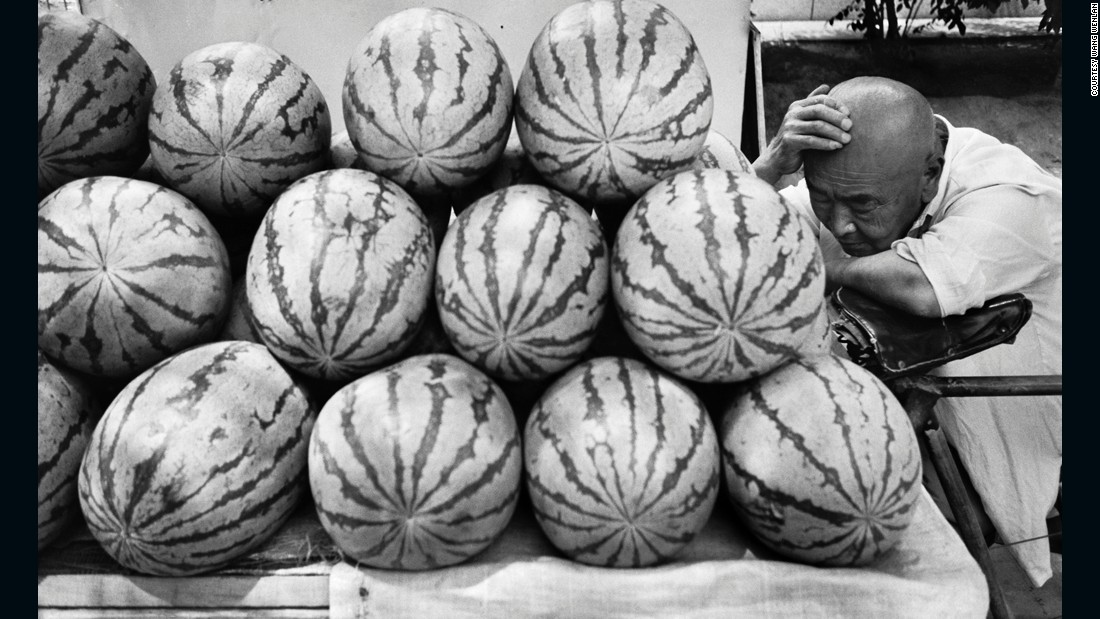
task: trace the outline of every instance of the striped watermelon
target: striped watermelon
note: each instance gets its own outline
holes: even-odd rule
[[[183,348],[215,338],[227,314],[231,282],[226,248],[205,215],[180,194],[152,183],[118,177],[93,177],[64,184],[38,205],[38,345],[46,353],[74,369],[100,376],[130,377]]]
[[[134,379],[113,401],[94,430],[80,469],[79,500],[91,534],[116,561],[128,568],[151,575],[190,575],[221,568],[261,544],[283,524],[305,491],[308,440],[314,417],[304,392],[262,345],[238,341],[213,343],[195,347],[163,361]]]
[[[697,397],[673,378],[642,362],[605,356],[575,366],[550,386],[533,408],[525,427],[524,441],[526,481],[538,523],[554,545],[577,562],[610,567],[636,567],[650,565],[673,558],[704,527],[714,507],[720,483],[720,458],[716,432],[709,416]]]
[[[708,134],[702,151],[696,159],[692,166],[693,169],[720,169],[746,173],[752,175],[756,174],[751,162],[737,146],[725,135],[715,130],[711,130]]]
[[[343,90],[343,110],[348,133],[366,168],[393,180],[414,195],[439,195],[470,183],[489,169],[503,150],[512,124],[513,81],[507,63],[493,39],[482,27],[466,17],[444,9],[419,7],[396,12],[379,21],[362,39],[349,60]]]
[[[101,22],[72,11],[45,12],[38,16],[38,180],[39,200],[68,181],[92,176],[113,175],[127,176],[137,171],[148,155],[148,115],[156,84],[153,74],[143,57],[129,42]]]
[[[489,194],[466,209],[449,229],[440,249],[436,270],[435,294],[443,326],[459,355],[493,375],[510,380],[541,379],[562,370],[578,360],[593,339],[607,301],[608,276],[607,247],[597,225],[581,207],[558,191],[535,185],[516,185]]]
[[[350,168],[367,169],[365,165],[359,160],[359,156],[355,148],[347,131],[345,130],[332,136],[330,146],[330,164],[332,169]]]
[[[713,99],[709,74],[692,37],[679,19],[664,7],[648,0],[599,0],[574,4],[556,14],[536,38],[516,88],[516,127],[529,160],[548,183],[579,200],[595,203],[633,201],[661,178],[690,167],[703,147],[712,118]]]
[[[55,366],[39,350],[38,355],[38,551],[54,541],[78,514],[77,491],[77,477],[81,461],[94,426],[102,410],[88,385],[69,372]]]
[[[311,174],[290,186],[267,211],[249,254],[247,268],[247,298],[257,334],[279,359],[307,375],[330,380],[345,380],[359,376],[398,356],[417,332],[431,294],[435,247],[426,218],[412,198],[395,183],[365,170],[339,169]]]
[[[851,362],[832,355],[821,355],[791,362],[762,377],[749,381],[721,414],[720,431],[725,478],[732,502],[750,529],[768,547],[795,561],[831,566],[861,566],[874,561],[894,545],[911,520],[921,488],[922,465],[916,437],[904,408],[884,385],[870,373]]]
[[[195,201],[207,213],[230,216],[260,216],[278,194],[297,179],[327,167],[331,128],[330,112],[320,90],[313,80],[286,56],[261,44],[244,42],[225,42],[204,47],[187,55],[171,69],[168,83],[155,92],[149,119],[149,144],[155,167],[171,187]]]
[[[748,174],[710,169],[683,172],[658,183],[635,204],[619,229],[611,260],[612,289],[619,314],[630,337],[651,360],[679,377],[700,382],[732,382],[763,374],[795,355],[811,331],[824,297],[824,266],[815,235],[800,215],[766,182]]]
[[[453,356],[435,354],[412,357],[357,380],[341,389],[321,410],[310,441],[309,460],[310,485],[320,522],[339,547],[352,559],[367,566],[403,570],[421,570],[457,564],[480,552],[496,539],[510,521],[517,502],[522,474],[520,438],[513,414],[501,390],[478,370]]]

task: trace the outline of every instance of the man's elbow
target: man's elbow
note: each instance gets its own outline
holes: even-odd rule
[[[905,305],[904,309],[910,313],[921,317],[930,318],[937,318],[942,317],[942,312],[938,300],[930,286],[916,286],[912,294],[906,296],[904,303]]]

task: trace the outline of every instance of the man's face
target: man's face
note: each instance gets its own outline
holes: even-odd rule
[[[857,257],[872,255],[889,249],[892,242],[904,237],[922,209],[921,194],[923,170],[913,166],[890,166],[889,158],[825,156],[806,160],[805,175],[812,207],[816,216],[831,232],[847,254]]]

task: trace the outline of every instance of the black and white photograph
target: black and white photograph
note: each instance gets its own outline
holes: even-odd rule
[[[1063,0],[38,0],[38,472],[37,613],[39,618],[564,619],[760,617],[1046,619],[1062,618],[1062,245],[1063,109],[1075,127],[1070,137],[1094,146],[1092,121],[1076,123],[1072,106],[1095,105],[1100,79],[1100,2],[1072,2],[1063,32]]]

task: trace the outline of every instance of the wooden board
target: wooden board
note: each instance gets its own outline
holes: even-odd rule
[[[207,614],[212,610],[249,609],[246,616],[259,616],[259,612],[279,612],[262,616],[309,616],[304,610],[313,609],[327,613],[329,602],[328,582],[332,565],[340,561],[342,556],[316,518],[312,504],[307,502],[301,506],[279,532],[260,548],[227,568],[203,575],[181,578],[145,576],[122,568],[97,543],[82,523],[63,538],[40,554],[38,566],[38,606],[46,615],[79,617],[93,609],[147,609],[133,612],[149,614],[149,609],[167,609],[186,614],[169,616],[238,616]],[[57,615],[61,611],[75,614]]]

